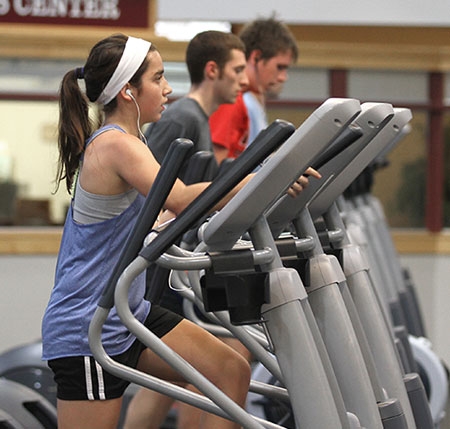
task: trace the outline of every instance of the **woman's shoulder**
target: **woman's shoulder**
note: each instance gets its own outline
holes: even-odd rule
[[[90,152],[105,160],[109,158],[115,159],[119,159],[127,158],[134,155],[139,156],[144,151],[148,150],[145,144],[137,137],[127,133],[119,129],[112,128],[107,132],[102,133],[97,136],[86,149],[86,155]]]
[[[117,144],[117,142],[126,141],[131,137],[124,131],[120,128],[112,127],[101,127],[92,134],[88,140],[86,145],[86,149],[92,148],[97,146],[101,146]]]
[[[141,194],[145,195],[149,188],[147,184],[141,185],[139,181],[150,170],[154,170],[157,164],[148,148],[138,137],[115,130],[111,130],[110,132],[99,135],[94,141],[86,150],[86,154],[82,172],[85,179],[88,178],[91,186],[87,188],[85,183],[81,183],[89,192],[99,194],[118,194],[127,190],[130,186],[136,188]]]
[[[103,125],[94,131],[87,139],[85,143],[85,147],[89,146],[92,142],[105,133],[113,131],[117,131],[123,134],[126,134],[126,132],[123,128],[116,124],[106,124],[108,125]]]

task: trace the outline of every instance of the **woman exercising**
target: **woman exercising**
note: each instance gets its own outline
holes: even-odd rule
[[[54,373],[57,386],[58,428],[116,428],[120,413],[122,396],[129,383],[104,371],[92,356],[88,342],[88,327],[100,297],[120,254],[121,248],[152,185],[160,167],[142,138],[141,125],[159,120],[171,89],[165,78],[161,55],[149,41],[117,34],[101,40],[92,49],[84,67],[69,71],[63,78],[60,90],[60,111],[58,144],[60,153],[57,184],[65,180],[67,189],[73,196],[66,220],[56,268],[55,284],[43,320],[43,356]],[[244,407],[250,379],[250,369],[246,360],[208,332],[185,319],[145,300],[145,275],[140,275],[134,282],[130,292],[130,307],[135,317],[237,403]],[[119,362],[169,381],[185,382],[180,375],[132,335],[120,321],[113,308],[104,326],[103,345],[107,353]],[[164,206],[177,215],[210,184],[200,183],[188,186],[177,180]],[[237,427],[234,422],[206,413],[201,427],[218,429]],[[103,105],[104,121],[95,131],[89,115],[89,101]],[[287,191],[294,196],[308,183],[307,178],[302,177]],[[227,202],[252,176],[248,176],[219,204],[218,208]],[[78,84],[84,79],[85,91]]]

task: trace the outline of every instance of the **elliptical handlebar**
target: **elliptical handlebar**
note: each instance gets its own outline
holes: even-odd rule
[[[153,240],[151,244],[143,249],[139,255],[148,261],[153,262],[164,252],[195,223],[197,219],[205,215],[228,193],[274,151],[295,131],[295,127],[291,123],[281,120],[276,120],[258,135],[254,142],[236,159],[231,163],[226,171],[212,182],[210,186],[203,191],[176,219]]]
[[[311,167],[318,170],[327,163],[361,137],[363,133],[360,127],[351,124],[340,134],[330,147],[327,148],[316,157],[311,164]]]

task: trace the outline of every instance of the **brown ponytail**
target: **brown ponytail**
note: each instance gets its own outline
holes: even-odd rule
[[[60,182],[65,179],[67,191],[71,193],[74,177],[79,165],[81,155],[83,151],[85,140],[92,134],[92,126],[89,116],[89,109],[87,100],[81,91],[77,81],[77,70],[72,70],[65,75],[62,81],[60,89],[59,108],[58,140],[59,156],[58,168],[56,178],[56,191],[58,190]]]

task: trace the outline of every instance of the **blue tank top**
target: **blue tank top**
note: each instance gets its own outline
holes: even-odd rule
[[[119,215],[99,223],[87,224],[77,224],[72,217],[72,207],[69,208],[66,219],[56,267],[55,284],[42,322],[43,359],[47,360],[72,356],[92,356],[88,342],[88,328],[100,298],[114,268],[117,263],[124,243],[145,200],[143,196],[139,194],[131,205]],[[130,347],[135,338],[121,322],[114,307],[112,308],[103,328],[102,339],[106,352],[112,356],[122,353]],[[130,308],[136,318],[142,323],[150,312],[150,303],[144,299],[145,291],[145,273],[141,273],[134,281],[130,289],[129,300]]]

